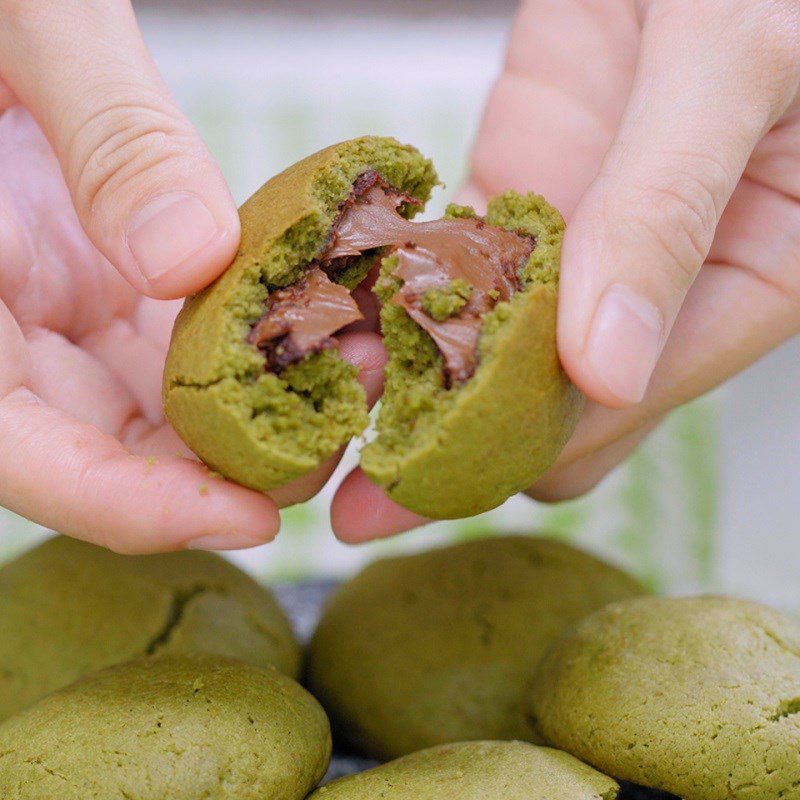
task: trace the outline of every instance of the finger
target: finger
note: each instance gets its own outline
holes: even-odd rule
[[[339,352],[341,357],[358,368],[358,378],[365,390],[368,407],[372,407],[381,396],[383,385],[383,371],[386,361],[386,352],[380,336],[374,333],[358,332],[340,335],[339,340]],[[311,473],[271,492],[270,495],[280,508],[305,501],[319,492],[328,480],[341,459],[345,448],[339,451]]]
[[[648,422],[719,385],[783,342],[800,332],[800,292],[794,297],[753,275],[752,271],[726,264],[710,264],[701,274],[687,298],[685,306],[657,368],[646,400],[637,406],[621,411],[610,410],[597,404],[588,406],[576,432],[564,451],[562,463],[569,464],[603,448]],[[697,341],[704,341],[703,353],[698,352]]]
[[[175,320],[182,306],[182,302],[178,300],[164,302],[144,297],[137,305],[132,316],[133,325],[138,333],[153,343],[158,351],[162,353],[162,360],[165,356],[170,343]]]
[[[636,57],[639,33],[632,13],[626,13],[619,2],[565,2],[561,0],[528,0],[522,3],[512,29],[504,70],[489,97],[471,159],[471,179],[460,201],[481,209],[487,197],[512,189],[540,192],[568,218],[595,175],[615,131],[627,98]]]
[[[375,282],[379,275],[381,264],[377,263],[370,271],[365,279],[353,290],[352,295],[362,315],[362,319],[350,324],[344,329],[347,333],[364,331],[371,332],[380,330],[380,314],[381,306],[377,296],[373,290]]]
[[[139,334],[128,321],[119,319],[113,321],[109,326],[84,337],[79,341],[80,348],[102,363],[106,368],[128,392],[136,408],[140,409],[151,424],[159,426],[164,420],[161,396],[161,389],[165,355],[163,351],[151,341]]]
[[[416,514],[397,504],[388,497],[383,489],[370,481],[359,467],[346,477],[338,488],[331,504],[331,524],[336,537],[345,543],[357,544],[380,538],[384,538],[398,534],[426,524],[431,520]]]
[[[0,113],[13,106],[18,102],[16,97],[8,85],[0,78]]]
[[[25,284],[33,259],[33,249],[13,203],[3,187],[0,187],[0,299],[10,305],[18,296]]]
[[[556,467],[535,483],[526,493],[534,499],[541,502],[555,503],[577,498],[591,491],[635,451],[661,421],[657,420],[605,447],[563,467]]]
[[[137,411],[135,400],[122,381],[114,375],[95,357],[58,334],[42,329],[34,329],[25,333],[30,357],[29,379],[25,385],[45,404],[58,409],[71,418],[92,426],[115,438]]]
[[[119,442],[90,425],[83,424],[46,405],[29,390],[19,388],[0,400],[0,504],[38,523],[66,534],[126,553],[143,553],[191,548],[204,549],[236,549],[264,543],[276,536],[280,523],[277,509],[268,497],[211,477],[202,465],[177,458],[153,459],[133,457]]]
[[[57,4],[39,0],[0,0],[0,71],[7,84],[38,121],[58,157],[82,225],[96,246],[138,290],[163,299],[185,295],[206,285],[230,263],[238,246],[239,218],[220,171],[164,85],[139,34],[128,0],[63,0]]]
[[[4,303],[0,301],[0,398],[29,381],[31,372],[31,362],[29,350],[23,334],[11,313]]]
[[[684,298],[707,255],[720,217],[756,144],[793,99],[800,73],[800,13],[781,3],[704,0],[657,0],[647,5],[635,83],[617,135],[598,176],[575,211],[563,245],[558,348],[571,378],[592,398],[614,408],[640,402]]]

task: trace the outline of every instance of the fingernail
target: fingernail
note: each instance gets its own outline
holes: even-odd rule
[[[133,218],[127,236],[128,246],[146,280],[155,281],[179,267],[203,249],[216,237],[222,233],[213,215],[203,202],[193,194],[173,193],[156,198],[144,206]]]
[[[217,533],[202,536],[187,542],[186,549],[191,550],[220,551],[236,550],[247,549],[265,544],[265,540],[253,538],[251,535],[245,535],[234,533]]]
[[[661,313],[655,305],[625,285],[615,283],[606,290],[596,310],[589,336],[587,347],[587,357],[589,365],[595,375],[616,398],[625,403],[639,403],[643,398],[663,346],[664,322]]]

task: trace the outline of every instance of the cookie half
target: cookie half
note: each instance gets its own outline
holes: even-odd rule
[[[239,483],[265,493],[309,472],[366,429],[368,418],[365,397],[354,368],[339,358],[334,333],[359,317],[349,291],[362,280],[377,254],[327,259],[326,252],[335,242],[331,232],[356,195],[361,176],[377,174],[403,198],[401,212],[410,215],[425,203],[437,179],[433,166],[414,149],[385,138],[367,137],[333,146],[299,162],[265,184],[240,209],[242,236],[239,254],[229,269],[211,286],[187,300],[175,324],[165,367],[163,396],[166,415],[183,440],[211,468]],[[304,325],[295,336],[291,316],[301,316],[302,308],[322,311],[322,328]]]

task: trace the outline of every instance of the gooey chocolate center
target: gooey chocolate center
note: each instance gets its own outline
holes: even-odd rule
[[[402,203],[415,203],[414,199],[389,187],[376,172],[367,172],[357,180],[350,198],[343,204],[326,248],[297,283],[271,293],[265,315],[255,324],[248,339],[266,353],[269,368],[277,371],[311,353],[337,345],[332,335],[363,316],[348,290],[328,278],[350,260],[379,247],[397,255],[397,265],[392,274],[403,282],[391,302],[404,308],[408,315],[431,336],[443,357],[445,377],[448,386],[470,378],[477,364],[477,345],[484,317],[500,301],[508,300],[520,287],[519,269],[527,262],[535,243],[533,238],[487,224],[479,218],[442,219],[429,222],[411,222],[398,213]],[[436,298],[455,300],[436,306]]]

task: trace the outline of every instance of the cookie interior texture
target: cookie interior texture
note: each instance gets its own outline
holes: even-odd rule
[[[199,551],[146,556],[123,556],[70,538],[56,537],[0,568],[0,719],[5,718],[50,692],[60,688],[90,672],[138,656],[183,653],[207,653],[236,658],[258,665],[273,665],[286,674],[296,677],[300,668],[300,649],[285,615],[270,592],[221,557]]]
[[[7,800],[76,800],[121,798],[187,800],[206,798],[210,800],[301,800],[318,784],[327,769],[331,746],[328,722],[318,703],[294,681],[271,668],[262,668],[226,659],[171,657],[133,661],[97,673],[48,696],[0,726],[0,785]]]
[[[479,739],[538,739],[526,716],[529,686],[539,658],[567,627],[609,602],[644,594],[644,588],[620,570],[565,544],[543,538],[508,536],[474,541],[414,555],[378,560],[337,590],[328,603],[309,648],[305,681],[330,714],[337,737],[359,752],[378,758],[392,758],[440,743]]]
[[[251,488],[267,492],[309,472],[367,427],[368,417],[364,394],[354,367],[341,360],[336,349],[325,349],[277,372],[267,370],[265,355],[248,340],[252,328],[263,316],[270,294],[296,282],[326,247],[333,226],[360,175],[376,170],[388,184],[424,205],[437,179],[433,166],[414,149],[385,138],[365,137],[328,148],[298,163],[270,181],[241,207],[242,239],[239,254],[231,267],[210,287],[187,301],[176,323],[165,370],[164,403],[168,419],[192,449],[213,469]],[[342,273],[330,277],[352,289],[365,275],[372,259],[353,259]],[[419,206],[410,203],[403,211],[411,215]]]
[[[337,780],[321,788],[311,796],[310,800],[374,800],[381,797],[390,800],[521,800],[615,800],[619,786],[611,779],[565,753],[520,742],[487,742],[447,744],[421,751],[365,772]]]
[[[720,597],[675,599],[638,599],[614,604],[586,619],[556,644],[542,662],[533,686],[531,712],[541,733],[550,743],[619,778],[666,791],[688,800],[798,800],[800,790],[800,622],[759,604]]]
[[[436,519],[474,515],[495,507],[528,486],[551,465],[573,431],[583,406],[582,396],[564,374],[555,349],[555,322],[560,252],[564,224],[560,214],[538,195],[509,192],[490,200],[485,223],[531,237],[534,247],[518,272],[519,288],[509,299],[499,302],[485,315],[478,345],[478,364],[473,377],[454,386],[445,381],[442,355],[431,337],[401,307],[390,302],[402,283],[394,274],[397,256],[386,257],[376,289],[382,302],[381,324],[389,359],[386,370],[386,384],[377,423],[377,438],[362,450],[361,465],[372,481],[384,486],[393,499],[416,512]],[[450,206],[448,217],[474,216],[470,208]]]
[[[212,286],[187,302],[176,324],[165,373],[165,412],[181,436],[209,466],[249,487],[268,492],[312,470],[368,426],[365,399],[354,368],[339,358],[334,335],[360,314],[349,293],[384,255],[376,292],[382,303],[381,326],[389,356],[386,387],[374,442],[364,449],[361,463],[369,477],[407,508],[434,517],[463,517],[493,508],[529,484],[551,464],[573,430],[583,402],[561,368],[554,344],[559,255],[564,221],[540,196],[508,193],[491,201],[485,218],[478,219],[470,208],[451,207],[444,221],[411,225],[402,221],[423,207],[437,178],[430,163],[415,150],[388,139],[367,137],[331,147],[299,163],[269,182],[241,208],[243,235],[240,253],[231,268]],[[430,248],[428,288],[414,296],[410,276],[398,277],[409,254]],[[473,279],[497,270],[495,289],[450,276],[450,267],[477,257]],[[437,235],[457,244],[457,256],[448,261]],[[472,336],[460,354],[453,340]]]

